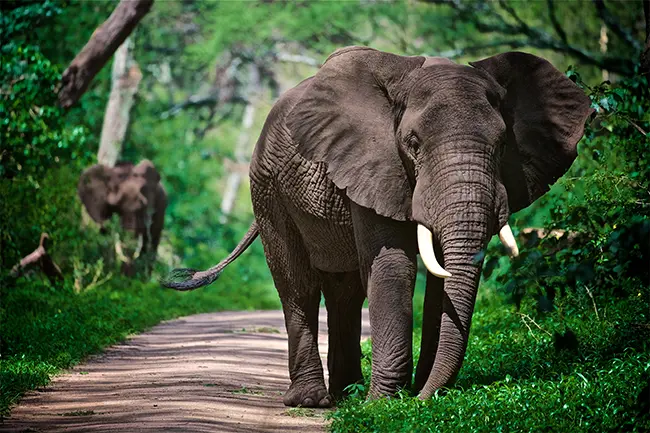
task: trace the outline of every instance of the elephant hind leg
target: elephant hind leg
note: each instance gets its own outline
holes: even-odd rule
[[[282,210],[275,206],[272,219],[266,218],[257,212],[261,236],[268,264],[282,303],[289,343],[289,368],[291,384],[283,399],[285,405],[290,406],[315,407],[330,407],[332,402],[325,386],[322,365],[318,348],[318,320],[321,289],[319,273],[311,267],[307,252],[295,224]]]
[[[327,309],[328,333],[329,339],[328,350],[329,394],[336,399],[343,397],[344,390],[348,385],[362,382],[360,341],[361,329],[361,310],[365,298],[365,294],[359,271],[355,270],[350,272],[332,273],[324,273],[323,292]]]

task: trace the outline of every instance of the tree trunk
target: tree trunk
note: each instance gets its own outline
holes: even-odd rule
[[[242,129],[236,144],[235,155],[235,164],[232,164],[232,168],[226,183],[226,188],[222,199],[221,210],[222,214],[220,218],[222,224],[226,223],[228,218],[232,211],[236,199],[237,193],[245,172],[241,167],[249,162],[251,145],[250,134],[254,119],[255,111],[255,104],[260,92],[260,72],[258,66],[253,63],[249,64],[249,77],[247,87],[245,94],[247,101],[242,121]]]
[[[645,23],[646,37],[644,47],[640,59],[640,73],[646,75],[650,80],[650,0],[644,0],[643,3],[644,9]]]
[[[112,84],[110,96],[107,105],[102,129],[98,154],[98,163],[112,168],[116,163],[120,155],[123,142],[129,122],[129,115],[139,83],[142,77],[140,70],[131,53],[132,45],[128,37],[116,52],[112,69]]]
[[[77,102],[95,76],[127,38],[142,18],[149,12],[154,0],[121,0],[111,15],[93,34],[91,38],[65,71],[62,76],[62,87],[59,93],[59,102],[64,108],[68,108]]]

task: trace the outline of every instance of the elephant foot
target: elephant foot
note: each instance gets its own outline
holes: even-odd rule
[[[332,407],[332,400],[325,387],[322,383],[314,385],[305,383],[301,384],[293,384],[292,384],[284,396],[283,401],[284,405],[293,407],[320,408]]]

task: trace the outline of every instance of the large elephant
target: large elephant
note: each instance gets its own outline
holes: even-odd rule
[[[78,183],[78,194],[92,220],[102,225],[115,213],[119,215],[122,228],[132,236],[135,245],[123,247],[125,239],[116,242],[116,251],[118,258],[122,263],[122,272],[132,277],[136,269],[134,260],[139,257],[145,257],[147,271],[154,260],[164,224],[164,216],[167,205],[167,195],[160,181],[160,175],[150,160],[142,160],[139,164],[121,163],[112,168],[99,164],[94,165],[83,172]]]
[[[542,195],[571,165],[590,110],[590,101],[576,85],[544,59],[525,53],[508,52],[463,66],[441,58],[405,57],[362,47],[346,47],[331,54],[317,74],[283,95],[270,112],[254,151],[250,168],[251,191],[255,220],[246,236],[228,258],[206,272],[183,269],[173,272],[163,284],[179,290],[190,290],[210,283],[260,234],[268,263],[283,306],[289,340],[290,387],[283,399],[286,405],[328,407],[348,385],[362,379],[360,364],[360,317],[363,300],[368,296],[372,341],[372,375],[369,396],[391,395],[412,383],[412,302],[418,250],[428,270],[424,309],[421,354],[413,387],[423,399],[455,379],[465,354],[482,262],[479,254],[496,232],[508,233],[507,218]],[[317,317],[321,291],[327,307],[329,335],[329,394],[325,386],[317,342]]]

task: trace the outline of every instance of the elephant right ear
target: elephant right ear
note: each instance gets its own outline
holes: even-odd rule
[[[78,194],[88,213],[94,221],[100,224],[109,219],[112,213],[109,205],[107,201],[108,191],[108,181],[110,177],[110,169],[100,164],[96,164],[84,171],[80,177],[78,184]]]
[[[530,54],[519,52],[508,52],[475,62],[469,62],[473,66],[488,73],[507,91],[501,108],[507,128],[506,148],[502,158],[502,179],[507,190],[509,210],[515,212],[526,207],[547,191],[554,182],[568,170],[577,155],[577,144],[583,134],[585,122],[594,110],[590,106],[590,100],[580,88],[546,60]]]
[[[399,220],[409,220],[411,213],[411,187],[397,147],[395,132],[397,110],[395,100],[401,92],[403,82],[410,72],[421,67],[425,59],[421,57],[406,57],[385,53],[364,47],[347,47],[333,52],[307,86],[287,118],[287,124],[302,156],[310,161],[326,163],[329,177],[339,189],[345,190],[348,197],[357,204],[372,209],[380,215]]]

